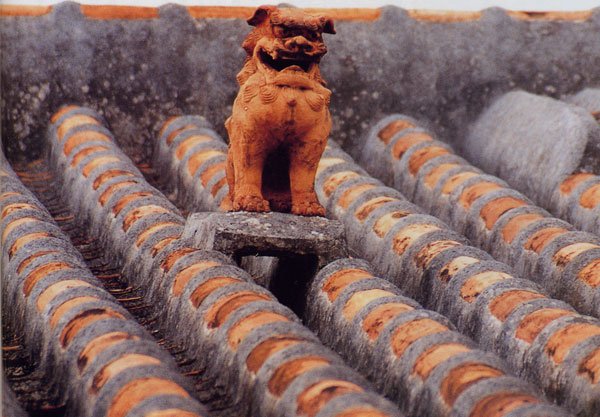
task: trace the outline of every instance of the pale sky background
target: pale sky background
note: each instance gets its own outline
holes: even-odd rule
[[[163,4],[174,3],[185,5],[210,5],[233,6],[256,6],[264,4],[290,3],[300,7],[376,7],[391,4],[410,9],[457,10],[479,10],[494,6],[498,6],[512,10],[544,11],[559,10],[586,10],[600,6],[600,0],[324,0],[277,0],[273,1],[265,0],[178,0],[171,1],[157,0],[128,1],[124,0],[78,0],[79,3],[90,4],[106,4],[159,6]],[[60,3],[60,0],[0,0],[0,4],[42,5]]]

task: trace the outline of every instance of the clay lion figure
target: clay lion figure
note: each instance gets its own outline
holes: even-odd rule
[[[317,165],[324,150],[331,127],[329,108],[331,91],[326,88],[319,69],[319,61],[327,51],[322,37],[323,33],[335,34],[333,20],[325,16],[314,16],[297,9],[261,5],[247,22],[254,28],[242,45],[248,55],[243,68],[237,76],[240,89],[233,106],[232,114],[225,124],[230,139],[227,163],[227,178],[233,210],[264,212],[271,210],[303,215],[324,215],[325,211],[318,201],[314,188]]]

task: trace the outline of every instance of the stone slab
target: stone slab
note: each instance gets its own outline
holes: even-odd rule
[[[344,228],[340,222],[320,217],[305,217],[276,212],[266,213],[233,212],[223,213],[214,213],[193,213],[188,217],[182,238],[188,240],[199,249],[216,250],[235,257],[250,256],[249,255],[287,257],[313,255],[317,257],[321,266],[340,258],[347,257],[347,252]]]

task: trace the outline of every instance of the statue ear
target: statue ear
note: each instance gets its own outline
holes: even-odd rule
[[[247,23],[252,26],[257,26],[261,24],[265,19],[267,19],[271,12],[277,8],[274,6],[268,5],[264,5],[258,7],[255,11],[252,17],[247,20]]]
[[[323,25],[323,32],[326,33],[331,34],[335,34],[336,32],[334,27],[334,23],[332,18],[323,16],[320,19]]]

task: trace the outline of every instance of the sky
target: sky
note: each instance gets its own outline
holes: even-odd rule
[[[488,7],[497,6],[512,10],[544,11],[561,10],[587,10],[600,6],[600,0],[325,0],[277,0],[273,1],[265,0],[174,0],[170,1],[160,0],[143,0],[134,2],[125,0],[78,0],[79,3],[90,4],[107,4],[159,6],[168,3],[176,3],[186,5],[210,5],[233,6],[257,6],[263,4],[287,3],[302,7],[377,7],[392,4],[409,9],[456,10],[480,10]],[[0,4],[42,5],[60,3],[60,0],[0,0]]]

